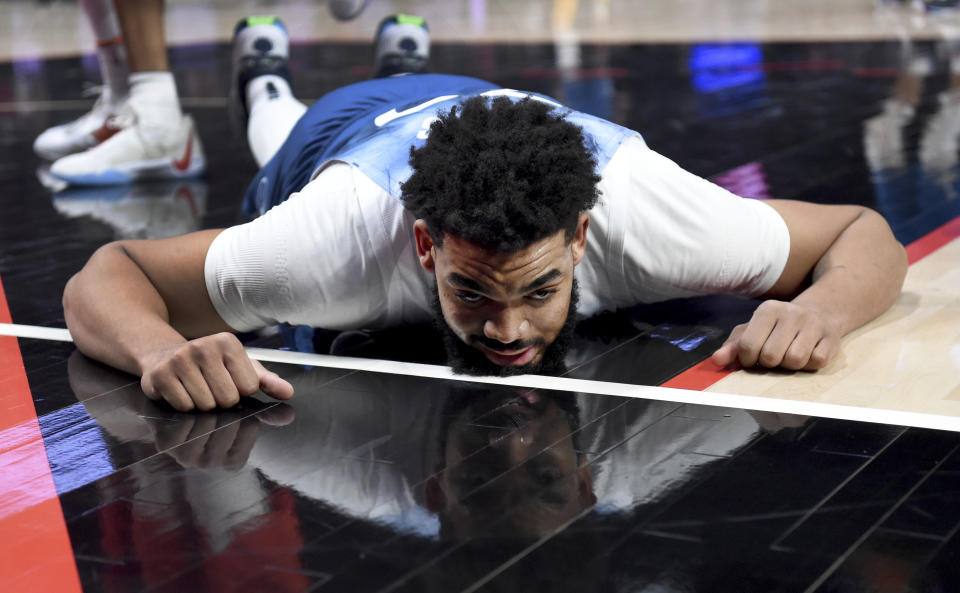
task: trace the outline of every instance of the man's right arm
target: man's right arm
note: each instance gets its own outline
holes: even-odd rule
[[[243,396],[251,395],[259,389],[276,398],[286,399],[292,396],[292,386],[248,357],[237,339],[212,305],[204,278],[204,265],[207,251],[220,230],[207,230],[169,239],[115,242],[100,248],[66,286],[63,301],[67,323],[78,349],[93,358],[142,377],[141,384],[146,395],[153,399],[165,399],[178,410],[203,409],[232,406]]]

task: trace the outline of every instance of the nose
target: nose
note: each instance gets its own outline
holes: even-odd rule
[[[522,309],[514,307],[504,307],[495,315],[490,317],[484,322],[483,331],[485,337],[507,344],[522,339],[528,329],[528,322],[525,318]]]

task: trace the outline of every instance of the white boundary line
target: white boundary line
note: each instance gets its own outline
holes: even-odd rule
[[[599,394],[762,411],[934,429],[960,432],[960,418],[940,415],[894,410],[859,407],[834,404],[659,387],[580,379],[534,375],[522,375],[511,377],[468,376],[455,374],[450,367],[383,360],[345,357],[260,348],[246,348],[250,358],[262,361],[382,373],[506,386]],[[0,335],[57,341],[73,341],[67,329],[0,323]]]
[[[35,326],[0,323],[0,335],[27,338],[42,339],[46,340],[72,342],[72,337],[67,329],[41,327],[42,326]]]
[[[93,105],[96,98],[92,98],[52,100],[32,100],[0,102],[0,113],[27,113],[41,111],[47,112],[74,111],[89,110]],[[227,108],[227,99],[223,97],[180,97],[181,107],[192,108]],[[307,104],[312,104],[316,99],[306,97],[297,99]]]

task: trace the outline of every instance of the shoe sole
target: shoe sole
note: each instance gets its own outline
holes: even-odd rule
[[[73,175],[54,174],[54,176],[72,185],[83,186],[90,186],[117,185],[149,180],[154,181],[196,178],[205,172],[205,162],[195,157],[188,168],[184,170],[179,169],[168,159],[158,159],[150,161],[142,161],[121,166],[95,174]]]

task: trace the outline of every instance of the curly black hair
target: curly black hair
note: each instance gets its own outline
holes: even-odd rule
[[[507,253],[514,253],[561,230],[565,230],[567,242],[572,239],[579,215],[593,207],[598,198],[596,161],[587,150],[581,128],[552,113],[554,107],[542,101],[528,98],[516,102],[502,96],[489,101],[486,97],[473,97],[444,113],[431,125],[426,144],[418,149],[411,148],[410,163],[414,172],[402,186],[401,198],[405,207],[418,218],[426,221],[434,243],[441,245],[445,234],[449,233],[485,248]]]

